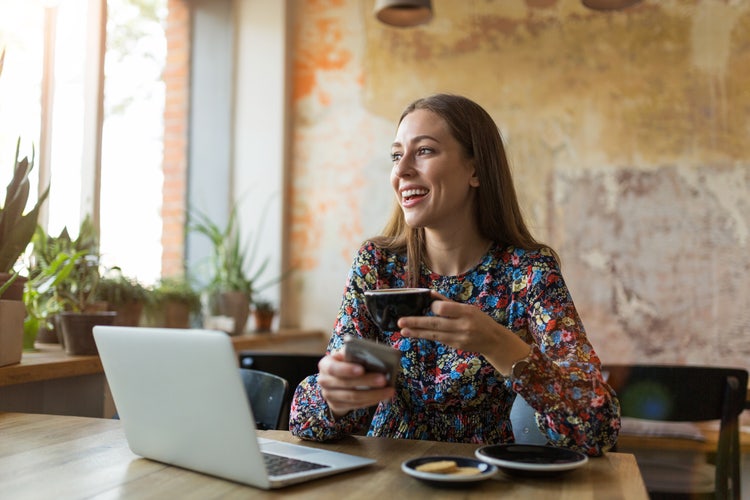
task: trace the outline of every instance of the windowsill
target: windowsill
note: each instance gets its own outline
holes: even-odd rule
[[[103,369],[99,357],[94,355],[80,356],[67,355],[59,344],[39,344],[36,352],[24,352],[20,363],[0,368],[0,387],[48,380],[103,373]],[[316,350],[319,344],[322,353],[327,339],[324,333],[318,330],[285,329],[267,333],[251,333],[239,336],[231,337],[236,351],[252,349],[295,351],[298,346],[301,351]]]

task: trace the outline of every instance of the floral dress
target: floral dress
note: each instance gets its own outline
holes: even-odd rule
[[[533,346],[529,361],[517,378],[501,374],[479,353],[458,350],[436,341],[402,337],[399,331],[381,332],[368,315],[364,300],[365,289],[405,287],[405,257],[366,242],[359,251],[348,276],[345,292],[328,347],[328,352],[341,348],[346,334],[377,340],[401,351],[401,372],[396,383],[396,394],[392,400],[378,405],[373,415],[366,409],[357,410],[334,420],[322,395],[315,375],[305,378],[296,389],[290,415],[290,431],[301,438],[320,441],[334,439],[369,428],[368,436],[493,444],[514,442],[509,413],[517,393],[536,410],[537,425],[551,444],[578,450],[591,455],[598,455],[611,448],[616,441],[620,424],[618,399],[600,374],[600,361],[589,342],[557,263],[549,250],[530,251],[494,244],[476,267],[459,276],[441,276],[422,266],[419,286],[433,289],[450,299],[478,307]]]

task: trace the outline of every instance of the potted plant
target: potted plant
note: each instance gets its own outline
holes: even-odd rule
[[[163,277],[150,291],[151,298],[146,305],[148,323],[153,326],[161,326],[169,328],[189,328],[191,324],[191,318],[201,312],[201,303],[200,294],[191,283],[188,277],[181,276],[179,277]]]
[[[264,260],[253,273],[247,271],[252,268],[255,255],[247,244],[241,241],[236,204],[232,209],[226,226],[222,228],[206,215],[198,211],[192,211],[189,229],[207,237],[212,245],[210,260],[210,276],[207,288],[209,314],[232,317],[234,325],[228,333],[235,335],[242,334],[245,330],[256,280],[265,270],[268,260]]]
[[[21,361],[23,345],[23,322],[25,315],[25,307],[22,300],[25,278],[18,275],[14,268],[19,258],[31,241],[37,222],[40,208],[49,193],[49,187],[45,190],[31,210],[24,214],[27,206],[30,189],[29,175],[34,165],[33,148],[31,161],[26,157],[19,159],[20,137],[17,142],[12,178],[7,187],[5,201],[0,210],[0,367],[17,363]],[[0,52],[0,74],[2,73],[5,51]]]
[[[24,214],[28,201],[30,189],[29,175],[34,165],[34,155],[32,147],[32,160],[25,157],[19,160],[20,148],[20,137],[17,142],[15,156],[15,165],[12,178],[6,189],[5,203],[0,210],[0,283],[6,282],[14,273],[13,269],[21,256],[28,246],[36,230],[39,211],[49,192],[49,187],[45,190],[31,210]],[[21,277],[7,289],[3,295],[4,300],[21,300],[25,278]]]
[[[52,292],[46,281],[50,277],[37,270],[30,270],[30,276],[25,284],[22,298],[26,311],[23,330],[23,350],[30,350],[34,348],[36,340],[45,343],[59,343],[52,321],[53,315],[51,311],[56,302],[52,300]]]
[[[50,299],[33,280],[28,280],[25,285],[23,296],[23,302],[25,306],[25,317],[23,320],[23,351],[31,351],[35,349],[35,345],[40,331],[49,331],[54,329],[49,322],[52,317],[48,314],[49,308],[45,306]]]
[[[63,311],[81,312],[105,310],[107,305],[98,300],[97,291],[101,279],[99,267],[99,250],[98,235],[89,215],[80,224],[78,235],[75,239],[71,237],[66,226],[57,237],[49,236],[41,227],[37,228],[33,239],[32,262],[30,266],[31,274],[55,275],[57,279],[51,291]]]
[[[272,302],[261,299],[253,300],[253,312],[255,323],[255,332],[269,332],[271,329],[272,323],[276,313],[276,309]]]
[[[47,343],[59,343],[53,321],[57,313],[61,312],[63,306],[54,295],[54,289],[65,280],[72,271],[75,261],[68,258],[67,254],[62,253],[42,267],[38,265],[30,266],[30,277],[24,286],[23,301],[26,307],[26,316],[23,323],[23,350],[32,350],[35,346],[35,341],[39,340],[39,333],[50,331],[55,340],[45,339]]]
[[[16,147],[13,175],[7,187],[5,201],[0,211],[0,366],[18,363],[21,359],[23,346],[23,323],[26,313],[26,309],[22,299],[26,278],[18,275],[14,268],[19,259],[30,243],[36,228],[40,208],[50,192],[48,186],[31,209],[24,213],[27,206],[30,189],[29,174],[34,166],[34,153],[29,161],[27,156],[19,160],[20,137]],[[0,56],[0,71],[1,73],[4,52]]]
[[[64,310],[64,304],[55,293],[57,289],[66,287],[67,280],[75,264],[74,259],[69,259],[70,255],[80,252],[84,254],[96,247],[96,239],[93,233],[93,226],[87,221],[82,227],[82,231],[74,241],[65,227],[58,236],[49,236],[42,226],[37,227],[32,239],[32,249],[29,259],[29,280],[24,291],[24,300],[28,313],[24,326],[24,339],[25,345],[32,343],[31,338],[41,343],[60,343],[61,332],[58,326],[58,314]]]
[[[53,296],[61,311],[58,316],[63,345],[67,353],[73,355],[90,355],[98,353],[93,337],[93,326],[101,324],[112,324],[116,316],[116,312],[108,311],[106,302],[99,299],[98,290],[101,279],[98,237],[90,217],[87,216],[81,223],[78,238],[71,240],[65,229],[57,241],[60,251],[55,260],[60,260],[64,269],[70,269],[63,279],[59,279],[53,289]]]
[[[149,291],[135,279],[125,276],[119,266],[109,270],[99,281],[97,292],[98,299],[107,303],[109,310],[117,313],[113,324],[120,326],[136,326],[140,324],[143,311],[146,303],[149,299]]]

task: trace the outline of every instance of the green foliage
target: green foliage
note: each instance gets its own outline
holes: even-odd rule
[[[13,174],[12,178],[6,189],[6,195],[4,205],[0,209],[0,272],[11,273],[17,261],[29,245],[34,234],[41,206],[49,194],[49,185],[39,198],[33,208],[25,214],[23,212],[27,207],[30,190],[29,174],[33,168],[34,162],[33,147],[31,161],[26,157],[19,159],[20,144],[21,140],[19,137],[16,147]],[[17,273],[13,272],[11,277],[0,289],[0,298],[17,278]],[[4,63],[5,49],[0,52],[0,74],[2,74]]]
[[[192,284],[189,278],[185,277],[163,277],[151,290],[151,299],[147,305],[150,310],[154,310],[162,308],[164,304],[169,301],[179,302],[187,305],[191,313],[198,313],[201,309],[201,305],[200,294]]]
[[[102,277],[98,284],[97,293],[98,300],[106,301],[110,307],[136,302],[143,302],[144,304],[149,300],[150,296],[148,289],[135,280],[124,275],[119,267],[115,267]]]
[[[36,332],[43,324],[50,328],[49,320],[51,316],[63,310],[63,304],[58,299],[55,293],[55,289],[67,280],[74,268],[75,260],[70,258],[67,254],[61,253],[43,268],[35,268],[30,279],[24,284],[23,301],[26,307],[27,315],[24,324],[24,331],[27,336],[31,332]]]
[[[37,228],[33,240],[32,264],[29,277],[35,282],[38,275],[47,276],[51,284],[43,293],[50,294],[58,309],[67,311],[84,312],[98,300],[98,289],[101,277],[100,268],[99,239],[91,218],[87,216],[82,222],[76,239],[71,238],[65,227],[58,237],[50,237],[42,228]]]
[[[66,226],[57,237],[49,236],[42,227],[37,227],[32,240],[33,246],[32,256],[33,260],[32,269],[43,269],[47,267],[63,253],[70,255],[80,252],[88,254],[98,255],[99,251],[99,245],[98,236],[91,219],[88,215],[81,224],[79,230],[79,236],[72,240]]]
[[[48,186],[32,209],[24,214],[28,201],[30,189],[29,175],[34,165],[34,154],[30,162],[27,157],[19,160],[20,142],[19,138],[16,149],[13,176],[6,189],[5,205],[0,209],[0,272],[10,272],[31,241],[37,226],[38,215],[42,204],[50,193]]]
[[[66,280],[58,284],[55,289],[56,298],[65,311],[84,312],[97,301],[98,286],[100,281],[99,262],[99,256],[94,254],[87,254],[82,251],[75,254],[59,254],[64,260],[66,270],[71,265],[71,270]]]
[[[254,310],[259,311],[275,311],[276,309],[274,305],[271,301],[263,299],[258,298],[253,300],[252,303]]]
[[[268,263],[268,259],[264,260],[255,272],[249,273],[245,270],[252,268],[256,252],[250,250],[249,246],[241,242],[236,205],[231,212],[226,227],[222,228],[214,222],[206,215],[198,211],[192,211],[191,216],[192,221],[189,225],[189,229],[207,237],[212,245],[211,264],[211,280],[208,287],[211,292],[237,291],[246,294],[250,299],[255,288],[255,281],[264,271]]]

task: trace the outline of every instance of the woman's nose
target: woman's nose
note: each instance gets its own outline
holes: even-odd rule
[[[413,163],[411,159],[410,155],[404,154],[399,160],[394,167],[394,172],[396,176],[403,177],[409,175],[413,169]]]

